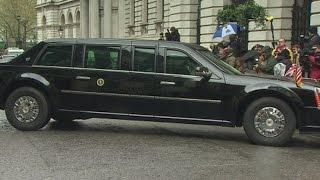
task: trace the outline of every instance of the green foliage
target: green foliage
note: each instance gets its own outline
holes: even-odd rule
[[[240,25],[243,26],[247,26],[247,25],[250,19],[256,22],[258,27],[262,27],[265,26],[265,19],[267,16],[267,12],[265,8],[259,5],[253,0],[247,0],[249,1],[243,3],[239,5],[230,5],[224,6],[222,10],[219,10],[218,15],[219,21],[225,24],[229,22],[236,22]]]

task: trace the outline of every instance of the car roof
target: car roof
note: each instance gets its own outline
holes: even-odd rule
[[[190,47],[197,46],[196,44],[192,45],[188,43],[179,42],[173,41],[153,40],[128,39],[112,38],[58,38],[54,39],[49,39],[43,42],[57,44],[95,44],[114,43],[127,43],[131,42],[150,43],[169,44],[184,45]]]

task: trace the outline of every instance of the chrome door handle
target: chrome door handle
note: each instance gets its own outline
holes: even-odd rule
[[[175,85],[175,82],[165,81],[161,81],[160,84],[163,85]]]
[[[92,78],[85,76],[76,76],[76,79],[79,80],[90,80]]]

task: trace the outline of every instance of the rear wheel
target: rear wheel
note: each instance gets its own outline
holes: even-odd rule
[[[291,139],[294,132],[296,128],[296,119],[295,115],[293,111],[289,105],[283,101],[279,99],[270,97],[266,97],[257,100],[250,104],[246,111],[244,115],[244,129],[246,133],[249,138],[253,143],[262,145],[279,146],[285,145]]]
[[[39,91],[33,88],[29,87],[22,87],[13,91],[9,96],[6,102],[5,109],[6,116],[10,124],[17,129],[26,131],[37,130],[43,127],[48,123],[49,119],[49,106],[46,97]]]

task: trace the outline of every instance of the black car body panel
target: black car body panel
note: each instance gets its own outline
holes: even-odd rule
[[[105,117],[172,122],[221,125],[226,126],[242,126],[242,116],[247,106],[254,100],[260,97],[277,97],[287,102],[294,110],[298,118],[298,128],[307,127],[320,127],[320,110],[316,106],[313,88],[320,87],[318,82],[305,82],[302,88],[297,88],[294,82],[290,79],[265,76],[241,75],[231,69],[215,64],[198,51],[205,51],[199,46],[182,43],[159,41],[129,40],[115,39],[65,39],[63,40],[50,40],[39,44],[30,51],[24,53],[11,61],[0,64],[0,88],[1,106],[3,110],[7,96],[16,88],[23,86],[31,86],[40,90],[46,94],[51,103],[52,115],[64,113],[77,118]],[[179,52],[186,55],[200,65],[207,68],[212,74],[209,80],[201,76],[195,75],[173,74],[166,71],[167,55],[169,51]],[[97,46],[110,47],[119,50],[118,59],[120,68],[116,70],[90,68],[86,67],[85,59],[88,54],[86,49]],[[72,46],[72,61],[70,66],[64,67],[38,65],[37,62],[48,46]],[[154,66],[149,66],[153,71],[143,72],[135,69],[135,51],[140,48],[146,48],[154,50]],[[124,67],[125,57],[129,58],[129,63]]]

